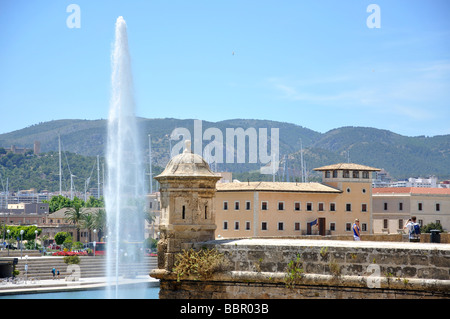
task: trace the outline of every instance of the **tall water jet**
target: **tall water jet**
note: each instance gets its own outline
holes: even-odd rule
[[[135,109],[131,64],[128,46],[127,27],[123,17],[119,17],[116,22],[115,29],[115,41],[112,54],[112,88],[107,133],[107,182],[105,190],[105,202],[107,217],[107,273],[109,285],[108,298],[117,298],[119,294],[119,281],[124,277],[133,276],[133,264],[143,262],[143,255],[142,246],[144,238],[144,224],[145,188],[141,148],[138,137]]]

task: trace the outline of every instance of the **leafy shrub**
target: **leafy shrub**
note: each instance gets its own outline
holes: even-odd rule
[[[285,281],[286,287],[290,288],[294,288],[294,285],[300,283],[300,282],[303,277],[304,271],[302,262],[299,254],[297,254],[296,260],[292,260],[288,263],[286,271]]]
[[[206,279],[211,277],[216,272],[224,271],[228,264],[224,257],[224,255],[220,253],[215,249],[203,249],[197,252],[191,249],[187,251],[183,249],[183,252],[176,255],[175,267],[173,268],[173,272],[177,274],[177,279],[178,281],[184,276],[188,277],[193,276],[198,279]]]
[[[64,258],[64,262],[67,264],[78,264],[80,263],[80,259],[78,255],[68,255],[70,256],[65,256]]]

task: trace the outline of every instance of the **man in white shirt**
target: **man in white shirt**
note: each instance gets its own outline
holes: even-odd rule
[[[410,242],[420,242],[420,232],[418,235],[415,231],[415,226],[419,227],[421,226],[417,223],[416,222],[416,218],[417,217],[413,216],[411,218],[405,226],[404,228],[406,228],[409,234],[409,238]]]

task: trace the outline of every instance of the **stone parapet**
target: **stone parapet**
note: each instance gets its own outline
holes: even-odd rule
[[[440,244],[385,242],[361,242],[317,240],[260,239],[242,239],[238,240],[218,240],[196,244],[197,249],[215,248],[231,262],[231,271],[215,274],[206,280],[195,278],[183,278],[177,282],[176,275],[166,270],[153,270],[151,275],[161,280],[160,298],[448,298],[450,294],[450,245]],[[293,262],[297,262],[296,271],[291,267]]]

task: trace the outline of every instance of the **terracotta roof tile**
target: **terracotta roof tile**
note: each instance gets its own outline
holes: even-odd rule
[[[373,188],[372,190],[372,194],[390,194],[394,193],[401,194],[424,194],[429,195],[427,194],[446,195],[450,195],[450,188],[438,188],[416,187],[385,187],[383,188]]]
[[[316,171],[335,170],[350,170],[369,171],[380,171],[380,169],[368,166],[358,164],[350,163],[339,163],[337,164],[329,165],[313,169]]]
[[[217,183],[216,185],[217,191],[221,192],[234,191],[268,191],[291,192],[307,192],[330,193],[341,193],[341,190],[332,187],[324,184],[318,183],[293,183],[283,182],[233,182],[231,183]]]

